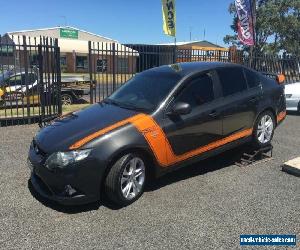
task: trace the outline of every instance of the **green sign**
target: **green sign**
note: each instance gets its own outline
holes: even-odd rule
[[[60,28],[60,36],[61,38],[65,38],[78,39],[78,30],[64,28]]]

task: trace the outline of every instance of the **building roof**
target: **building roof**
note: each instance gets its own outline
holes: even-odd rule
[[[205,47],[209,47],[224,48],[224,47],[218,45],[210,42],[206,40],[201,40],[203,41],[192,41],[176,42],[177,47],[178,46],[189,45],[194,46],[192,45],[196,46]],[[157,44],[159,45],[175,45],[175,43],[173,42],[169,43]]]
[[[118,43],[118,41],[107,37],[103,36],[90,32],[74,27],[70,26],[55,26],[57,27],[44,28],[32,29],[28,30],[24,30],[7,32],[7,34],[11,36],[11,35],[15,36],[20,35],[24,35],[28,34],[28,36],[33,33],[41,33],[39,34],[45,33],[48,31],[54,30],[65,29],[69,29],[76,30],[83,33],[88,34],[88,35],[100,38],[107,40],[111,40],[109,41]]]
[[[56,27],[39,29],[31,30],[26,30],[7,32],[3,37],[9,37],[14,44],[19,45],[23,45],[23,38],[20,36],[26,36],[26,45],[38,45],[43,43],[41,37],[57,38],[60,51],[64,53],[69,52],[83,53],[85,54],[89,53],[88,45],[88,41],[91,41],[96,53],[101,55],[102,53],[108,55],[112,53],[105,50],[110,50],[112,42],[116,44],[116,50],[118,51],[118,55],[125,55],[129,54],[134,56],[138,56],[138,52],[121,44],[116,40],[102,36],[89,32],[82,30],[69,26],[64,26],[62,27]],[[60,29],[67,29],[74,30],[78,31],[78,37],[74,39],[60,36]],[[23,46],[20,46],[16,49],[23,50]]]

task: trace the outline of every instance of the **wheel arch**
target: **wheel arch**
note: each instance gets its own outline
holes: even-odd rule
[[[277,117],[275,109],[273,107],[269,106],[270,107],[266,107],[259,112],[258,112],[254,122],[253,125],[254,128],[256,122],[257,122],[258,117],[263,113],[267,111],[270,111],[272,114],[274,119],[275,125],[276,127],[277,125],[277,121],[276,117]]]
[[[71,97],[73,101],[75,100],[76,96],[73,91],[63,91],[62,90],[61,95],[67,95]]]
[[[154,178],[157,174],[158,168],[158,164],[153,154],[147,149],[139,147],[129,147],[131,148],[126,148],[118,150],[108,161],[107,166],[102,177],[101,185],[104,185],[105,181],[106,178],[110,170],[115,162],[119,159],[125,155],[130,153],[134,153],[138,154],[142,156],[146,162],[146,170],[150,180]]]

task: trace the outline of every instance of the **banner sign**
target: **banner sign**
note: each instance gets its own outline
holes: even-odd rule
[[[235,0],[235,4],[238,18],[238,37],[242,44],[251,46],[254,45],[254,23],[251,5],[250,0]]]
[[[163,23],[163,30],[165,34],[171,36],[175,37],[176,35],[176,17],[175,0],[162,0],[162,5]]]
[[[60,28],[60,36],[61,38],[65,38],[78,39],[78,30],[71,29],[65,28]]]

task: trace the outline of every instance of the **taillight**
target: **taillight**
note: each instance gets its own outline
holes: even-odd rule
[[[280,74],[276,76],[276,80],[278,84],[283,84],[285,80],[285,76],[282,74]]]

